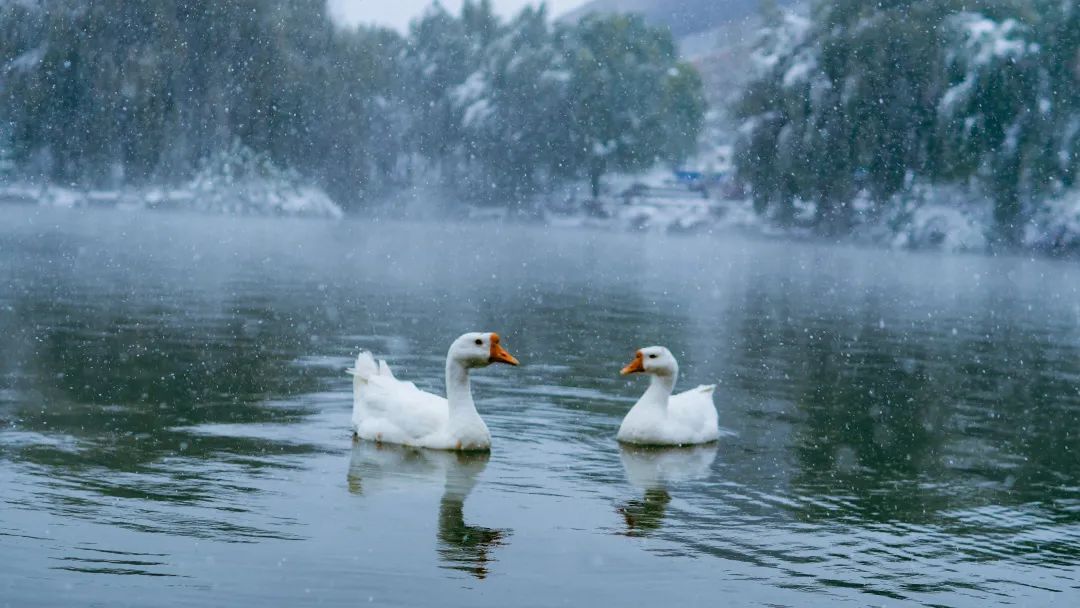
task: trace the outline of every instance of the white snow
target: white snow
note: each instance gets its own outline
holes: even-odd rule
[[[989,245],[985,230],[992,225],[992,202],[986,194],[963,185],[926,184],[911,180],[906,188],[881,205],[882,213],[876,214],[867,194],[861,194],[867,199],[858,211],[857,217],[860,224],[854,229],[855,240],[884,245],[898,249],[935,249],[955,252],[962,251],[985,251]]]
[[[959,45],[947,55],[947,62],[963,75],[962,79],[947,89],[939,102],[938,111],[946,117],[962,112],[982,81],[997,71],[1002,62],[1013,62],[1027,55],[1040,52],[1039,45],[1027,42],[1024,38],[1029,29],[1012,18],[998,22],[979,13],[963,12],[950,17],[947,22],[948,27],[959,37]],[[1045,114],[1050,108],[1045,104],[1040,104],[1040,108]]]
[[[787,70],[784,75],[782,81],[783,86],[788,88],[806,81],[812,73],[818,69],[818,64],[815,54],[805,50],[797,54],[792,64]]]
[[[491,101],[491,85],[484,71],[475,71],[463,83],[453,88],[450,92],[450,99],[456,108],[463,110],[461,125],[466,128],[481,128],[496,111]]]
[[[14,58],[9,64],[9,69],[13,71],[28,72],[34,69],[43,60],[46,50],[45,44],[25,52]]]
[[[467,127],[475,127],[482,126],[487,119],[491,116],[494,111],[490,103],[487,99],[480,99],[469,105],[465,110],[462,120],[462,126]]]
[[[975,79],[972,75],[968,74],[961,82],[947,89],[939,103],[939,112],[945,115],[950,115],[960,106],[962,102],[967,100],[975,83]]]
[[[463,107],[485,97],[489,90],[487,79],[483,71],[476,71],[469,76],[463,83],[453,88],[450,93],[450,97],[453,102],[459,106]]]
[[[614,152],[617,149],[618,141],[610,140],[606,142],[594,141],[592,144],[591,150],[593,155],[601,157],[605,157]]]
[[[1006,19],[999,23],[979,13],[969,12],[962,12],[949,19],[951,25],[959,31],[964,39],[965,49],[972,64],[979,66],[987,65],[995,60],[1006,59],[1015,60],[1027,53],[1035,53],[1040,50],[1037,44],[1029,44],[1022,39],[1027,29],[1014,19]]]
[[[1019,23],[1012,19],[1008,19],[999,24],[984,18],[977,18],[967,24],[969,35],[968,46],[978,49],[975,59],[977,63],[982,64],[988,63],[993,59],[1012,57],[1018,57],[1025,52],[1025,41],[1012,39],[1008,37],[1019,31]]]
[[[1052,252],[1075,252],[1080,250],[1080,189],[1072,189],[1051,200],[1044,202],[1039,213],[1035,217],[1025,228],[1023,239],[1025,245],[1032,248]]]
[[[568,83],[572,77],[570,70],[560,69],[549,69],[542,72],[540,76],[540,80],[546,82],[550,82],[562,84]]]
[[[260,183],[254,181],[229,184],[193,181],[178,187],[166,189],[159,187],[135,188],[131,187],[115,190],[86,190],[53,185],[41,186],[23,183],[0,184],[0,204],[8,203],[37,204],[42,206],[66,208],[112,208],[132,210],[154,209],[195,211],[217,214],[295,216],[334,218],[343,217],[343,210],[320,189],[311,185],[285,185],[270,182]]]
[[[612,230],[679,233],[709,233],[730,230],[761,233],[767,222],[754,212],[752,202],[742,198],[727,199],[722,187],[710,186],[708,195],[679,182],[670,168],[658,165],[645,172],[634,174],[613,174],[604,179],[605,194],[593,201],[586,187],[570,187],[542,202],[542,216],[549,225],[564,227],[592,227]],[[715,171],[713,158],[705,159],[711,172]],[[715,154],[719,159],[731,149],[725,148]]]
[[[1071,161],[1075,154],[1080,154],[1080,150],[1072,149],[1073,142],[1080,142],[1080,116],[1074,116],[1069,121],[1066,126],[1061,148],[1057,151],[1058,160],[1062,168],[1066,167]],[[1078,60],[1078,66],[1080,66],[1080,60]]]
[[[768,37],[764,44],[757,44],[758,50],[753,53],[751,58],[760,70],[768,70],[776,67],[782,58],[790,55],[799,46],[804,44],[811,30],[812,20],[788,11],[783,17],[783,23],[776,29],[764,29],[758,35],[764,39]]]
[[[278,169],[267,158],[239,145],[234,145],[229,151],[214,156],[187,182],[171,188],[153,187],[128,187],[114,190],[70,188],[56,185],[12,184],[0,182],[0,203],[26,203],[68,208],[172,209],[224,214],[294,216],[337,218],[344,216],[342,209],[318,187],[302,179],[296,172]]]

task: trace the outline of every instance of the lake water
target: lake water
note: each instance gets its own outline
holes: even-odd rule
[[[924,255],[713,236],[675,237],[517,227],[213,218],[178,215],[6,208],[0,219],[0,606],[355,606],[579,606],[603,600],[611,605],[894,606],[1075,605],[1080,597],[1080,271],[1074,263],[1030,259]],[[350,436],[351,384],[344,371],[359,348],[372,349],[420,387],[441,392],[444,353],[453,337],[470,330],[498,331],[523,367],[496,366],[473,374],[476,401],[494,436],[490,458],[354,444]],[[617,375],[637,346],[668,345],[680,360],[682,388],[713,382],[724,435],[718,445],[679,451],[622,451],[613,438],[621,418],[644,388],[644,379]]]

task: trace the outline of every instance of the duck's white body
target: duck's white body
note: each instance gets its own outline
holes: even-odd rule
[[[689,391],[674,395],[658,395],[650,388],[624,418],[616,438],[622,442],[643,445],[692,445],[715,441],[719,437],[717,413],[712,400],[715,385],[703,385]]]
[[[677,363],[669,351],[662,347],[649,347],[638,352],[634,361],[624,369],[623,373],[645,372],[651,375],[651,385],[624,418],[617,435],[619,441],[631,444],[665,446],[694,445],[715,441],[719,436],[718,415],[712,399],[715,385],[702,385],[680,394],[672,394],[678,373]]]
[[[354,375],[354,402],[352,422],[355,435],[360,439],[442,450],[489,450],[491,445],[491,434],[476,409],[469,380],[469,369],[499,362],[518,363],[500,347],[497,334],[465,334],[451,346],[446,365],[446,398],[420,390],[411,382],[397,380],[384,360],[377,362],[370,352],[359,353],[355,368],[349,371]]]

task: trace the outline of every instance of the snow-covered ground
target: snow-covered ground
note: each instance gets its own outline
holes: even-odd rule
[[[616,174],[606,180],[603,196],[594,200],[584,184],[568,187],[541,204],[542,216],[550,224],[560,226],[588,226],[622,230],[688,233],[736,229],[761,232],[765,224],[753,211],[751,203],[743,198],[729,196],[727,184],[721,181],[690,182],[679,178],[668,168],[657,168],[642,174]]]
[[[989,245],[988,233],[992,225],[991,203],[987,197],[968,188],[955,186],[933,186],[913,184],[881,206],[885,211],[879,211],[867,195],[858,196],[853,203],[856,224],[852,236],[856,241],[881,245],[897,249],[936,249],[948,251],[986,251]]]
[[[806,221],[816,215],[813,203],[796,201],[795,226],[783,228],[755,212],[751,199],[739,196],[725,196],[722,186],[707,189],[707,194],[678,183],[668,170],[656,170],[643,175],[614,177],[608,184],[608,193],[594,202],[584,190],[569,191],[545,206],[543,216],[549,224],[561,226],[587,226],[608,229],[677,233],[739,231],[781,238],[804,238],[814,233]],[[894,249],[963,252],[987,252],[993,243],[993,199],[972,185],[933,185],[914,183],[885,203],[876,206],[865,194],[852,202],[854,226],[848,240]],[[1024,226],[1022,245],[1028,249],[1056,254],[1080,252],[1080,191],[1073,190],[1044,203],[1032,222]],[[478,211],[474,217],[484,217],[486,212]]]
[[[70,188],[56,185],[36,185],[24,183],[0,184],[0,204],[34,204],[53,207],[181,210],[223,214],[336,218],[344,217],[343,210],[319,188],[312,186],[288,186],[251,182],[237,184],[215,185],[193,183],[172,187],[123,188],[114,190]]]
[[[1080,251],[1080,189],[1069,191],[1043,205],[1041,212],[1037,213],[1033,221],[1025,227],[1024,244],[1033,249],[1055,253],[1071,253]]]
[[[587,226],[623,230],[681,233],[707,232],[738,229],[759,232],[764,229],[764,224],[754,212],[749,201],[704,199],[695,201],[656,198],[629,202],[616,199],[602,199],[588,204],[585,210],[579,213],[549,212],[544,215],[546,221],[553,226]]]
[[[207,213],[242,215],[343,218],[343,210],[320,188],[303,179],[295,172],[277,168],[267,158],[239,145],[235,145],[228,150],[212,157],[186,182],[173,186],[126,187],[117,189],[94,189],[67,187],[54,184],[32,184],[24,182],[0,183],[0,203],[33,204],[56,207],[183,210]]]

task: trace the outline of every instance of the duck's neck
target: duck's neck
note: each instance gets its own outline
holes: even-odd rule
[[[650,385],[640,401],[666,408],[677,378],[677,372],[666,375],[652,374]]]
[[[468,369],[459,362],[448,358],[446,365],[446,386],[449,414],[453,418],[468,414],[477,414],[471,391]]]

